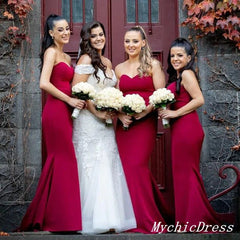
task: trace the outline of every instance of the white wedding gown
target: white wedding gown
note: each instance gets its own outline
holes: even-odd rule
[[[102,233],[114,228],[116,232],[125,231],[129,229],[136,228],[136,222],[130,197],[116,143],[113,126],[105,126],[105,121],[99,119],[86,109],[82,109],[77,119],[74,120],[73,135],[73,139],[78,165],[81,200],[82,218],[82,234],[91,234]],[[87,82],[94,86],[95,90],[99,91],[103,88],[116,85],[117,80],[115,76],[111,79],[106,78],[101,70],[97,71],[100,78],[99,83],[93,74],[94,68],[90,65],[76,65],[75,72],[79,74],[91,74]]]

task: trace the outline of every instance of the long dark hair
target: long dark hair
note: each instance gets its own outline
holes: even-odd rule
[[[58,15],[52,14],[50,15],[49,15],[46,21],[44,28],[44,33],[42,41],[42,45],[40,55],[41,62],[40,67],[40,69],[42,69],[43,63],[43,57],[45,52],[50,46],[54,44],[54,41],[52,37],[50,36],[49,31],[52,30],[53,30],[54,24],[55,21],[64,20],[66,19]]]
[[[169,53],[168,56],[168,65],[167,72],[169,75],[169,77],[168,84],[176,81],[176,92],[179,93],[180,93],[180,86],[182,79],[182,73],[184,70],[191,69],[195,74],[196,76],[196,73],[194,69],[195,55],[194,50],[192,46],[186,39],[182,38],[177,38],[177,39],[173,41],[170,47]],[[177,77],[177,73],[175,69],[173,67],[171,63],[171,56],[170,52],[172,47],[179,47],[184,48],[188,56],[191,56],[191,60],[188,63],[184,68],[180,70],[180,75],[181,76]]]
[[[106,68],[107,68],[102,62],[100,56],[98,52],[95,48],[93,48],[90,41],[91,35],[91,30],[98,27],[101,27],[103,31],[105,38],[106,36],[105,29],[103,24],[101,22],[97,21],[93,21],[84,25],[81,31],[80,35],[81,39],[80,44],[80,48],[81,52],[79,58],[78,57],[77,62],[81,56],[85,54],[89,55],[91,59],[91,63],[95,70],[94,73],[95,77],[99,80],[99,78],[97,75],[98,69],[101,69],[103,72],[106,78],[107,78],[106,73]],[[102,55],[104,54],[105,50],[105,45],[102,51]]]

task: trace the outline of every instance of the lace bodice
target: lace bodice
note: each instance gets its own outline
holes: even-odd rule
[[[77,65],[75,68],[75,73],[80,74],[90,74],[90,75],[87,81],[89,84],[93,85],[96,91],[99,91],[107,87],[113,87],[116,85],[117,81],[116,75],[115,74],[113,70],[112,69],[113,77],[111,78],[106,78],[102,70],[100,68],[97,73],[99,80],[95,77],[94,73],[94,69],[95,70],[91,64],[80,64],[82,65]]]

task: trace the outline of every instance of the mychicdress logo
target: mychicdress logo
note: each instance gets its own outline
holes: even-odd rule
[[[151,232],[156,233],[182,233],[186,232],[195,233],[205,233],[209,232],[214,233],[228,233],[233,231],[234,227],[234,225],[210,225],[200,221],[198,224],[199,225],[189,225],[189,222],[185,222],[187,223],[183,225],[178,222],[177,221],[176,225],[170,225],[162,224],[162,222],[154,222]]]

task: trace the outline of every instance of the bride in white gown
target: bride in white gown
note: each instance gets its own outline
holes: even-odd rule
[[[73,135],[73,139],[78,165],[81,198],[82,218],[82,233],[86,234],[103,233],[113,229],[117,232],[125,231],[136,227],[136,222],[132,205],[126,181],[118,151],[113,127],[105,126],[105,119],[109,118],[109,114],[106,112],[97,111],[91,101],[87,101],[87,109],[82,109],[78,117],[74,120]],[[95,90],[99,91],[106,87],[112,87],[116,85],[117,81],[110,61],[102,55],[104,51],[105,43],[105,31],[103,25],[98,22],[94,22],[85,25],[81,32],[81,54],[76,67],[73,81],[73,85],[81,81],[86,81],[94,86]]]

